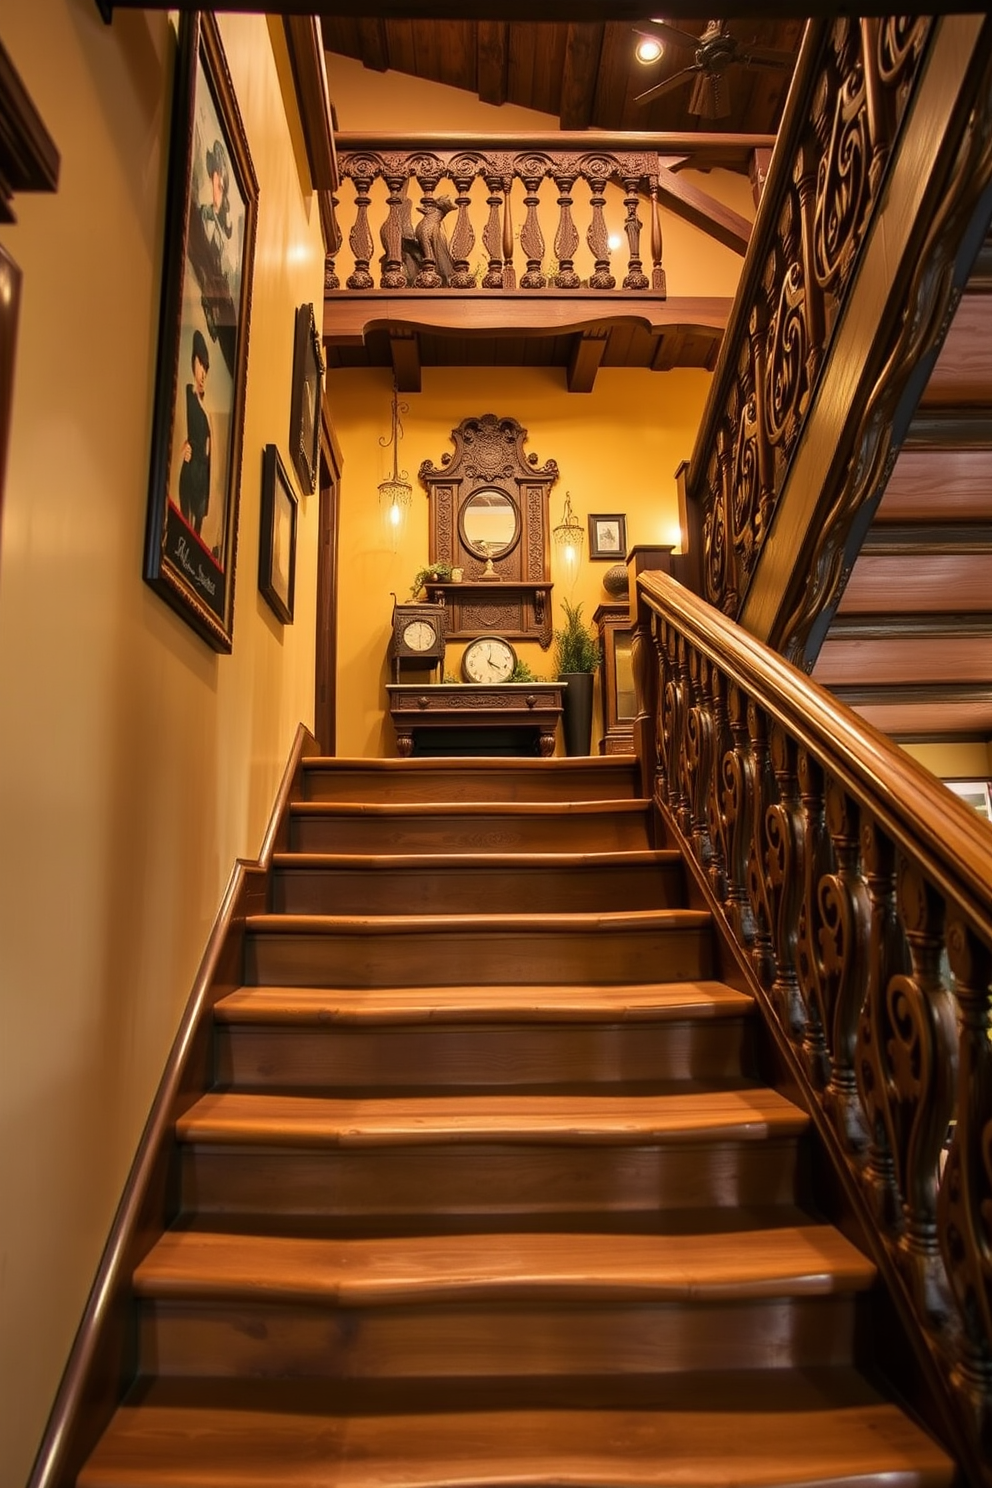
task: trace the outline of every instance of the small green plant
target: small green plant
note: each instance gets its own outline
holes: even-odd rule
[[[527,662],[518,658],[516,661],[514,668],[509,680],[516,683],[535,682],[542,680],[533,671]]]
[[[601,662],[601,648],[598,638],[582,621],[582,602],[573,605],[568,599],[562,599],[562,606],[566,620],[565,626],[554,631],[554,666],[558,675],[595,671]]]
[[[410,592],[411,598],[415,600],[428,581],[445,581],[450,579],[451,573],[451,565],[445,562],[438,562],[420,569],[415,576]]]

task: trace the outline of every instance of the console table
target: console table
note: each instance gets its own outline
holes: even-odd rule
[[[527,682],[492,685],[460,684],[387,684],[389,710],[396,732],[398,755],[420,754],[519,755],[553,756],[557,724],[561,713],[561,683]]]

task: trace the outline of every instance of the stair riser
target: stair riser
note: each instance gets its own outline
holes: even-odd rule
[[[272,911],[278,913],[359,915],[409,913],[435,914],[604,912],[675,907],[685,904],[682,865],[667,867],[641,866],[586,869],[487,869],[466,866],[427,872],[421,869],[358,871],[331,869],[280,869],[274,874]]]
[[[573,814],[564,809],[534,816],[448,815],[411,819],[389,816],[345,817],[332,814],[315,816],[294,815],[291,820],[290,847],[297,851],[349,853],[434,853],[579,852],[645,850],[651,846],[645,812]]]
[[[497,985],[518,982],[559,985],[577,982],[623,983],[649,980],[697,980],[711,977],[712,940],[709,925],[700,926],[606,930],[586,934],[556,930],[458,932],[451,930],[386,934],[248,933],[245,948],[245,983],[254,985],[350,987]]]
[[[381,1379],[639,1375],[708,1370],[809,1367],[850,1363],[853,1349],[854,1309],[850,1296],[748,1302],[643,1304],[519,1302],[339,1309],[321,1304],[146,1300],[141,1306],[140,1369],[143,1374],[232,1377],[278,1376]]]
[[[314,801],[401,803],[478,801],[535,802],[554,800],[593,801],[636,798],[638,791],[635,768],[630,764],[568,768],[567,772],[533,768],[522,770],[508,769],[490,762],[484,771],[447,766],[432,770],[425,768],[390,771],[334,768],[304,767],[303,777],[304,799]]]
[[[595,1025],[578,1028],[532,1024],[513,1027],[474,1024],[460,1027],[421,1026],[405,1029],[283,1028],[216,1025],[216,1077],[221,1085],[248,1090],[300,1088],[328,1092],[342,1089],[419,1090],[540,1087],[731,1078],[751,1068],[752,1031],[750,1020],[725,1019],[667,1024]]]
[[[182,1206],[186,1214],[299,1216],[382,1219],[392,1216],[486,1215],[641,1214],[664,1210],[789,1204],[797,1201],[800,1169],[796,1139],[746,1142],[704,1142],[662,1146],[504,1145],[483,1142],[420,1148],[408,1146],[351,1149],[281,1150],[192,1145],[182,1148]]]

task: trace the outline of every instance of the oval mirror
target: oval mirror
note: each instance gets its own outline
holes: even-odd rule
[[[519,521],[516,504],[508,494],[498,488],[483,488],[476,491],[463,505],[460,516],[460,523],[464,545],[482,558],[495,558],[504,555],[513,545],[518,535]]]

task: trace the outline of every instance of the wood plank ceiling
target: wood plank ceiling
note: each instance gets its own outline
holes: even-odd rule
[[[658,62],[645,66],[634,59],[635,34],[630,24],[622,21],[553,22],[537,21],[385,19],[379,16],[360,17],[324,16],[322,26],[326,49],[358,60],[376,71],[393,70],[470,91],[489,104],[512,103],[558,117],[562,129],[684,132],[697,129],[754,134],[775,133],[780,121],[790,75],[785,69],[731,65],[727,73],[729,114],[716,120],[699,118],[688,111],[692,81],[642,106],[634,98],[694,61],[692,51],[670,46]],[[804,24],[798,19],[730,20],[729,34],[744,45],[768,47],[796,55]],[[697,37],[704,30],[704,21],[672,19],[671,24]],[[411,121],[411,129],[430,127],[425,121]]]

